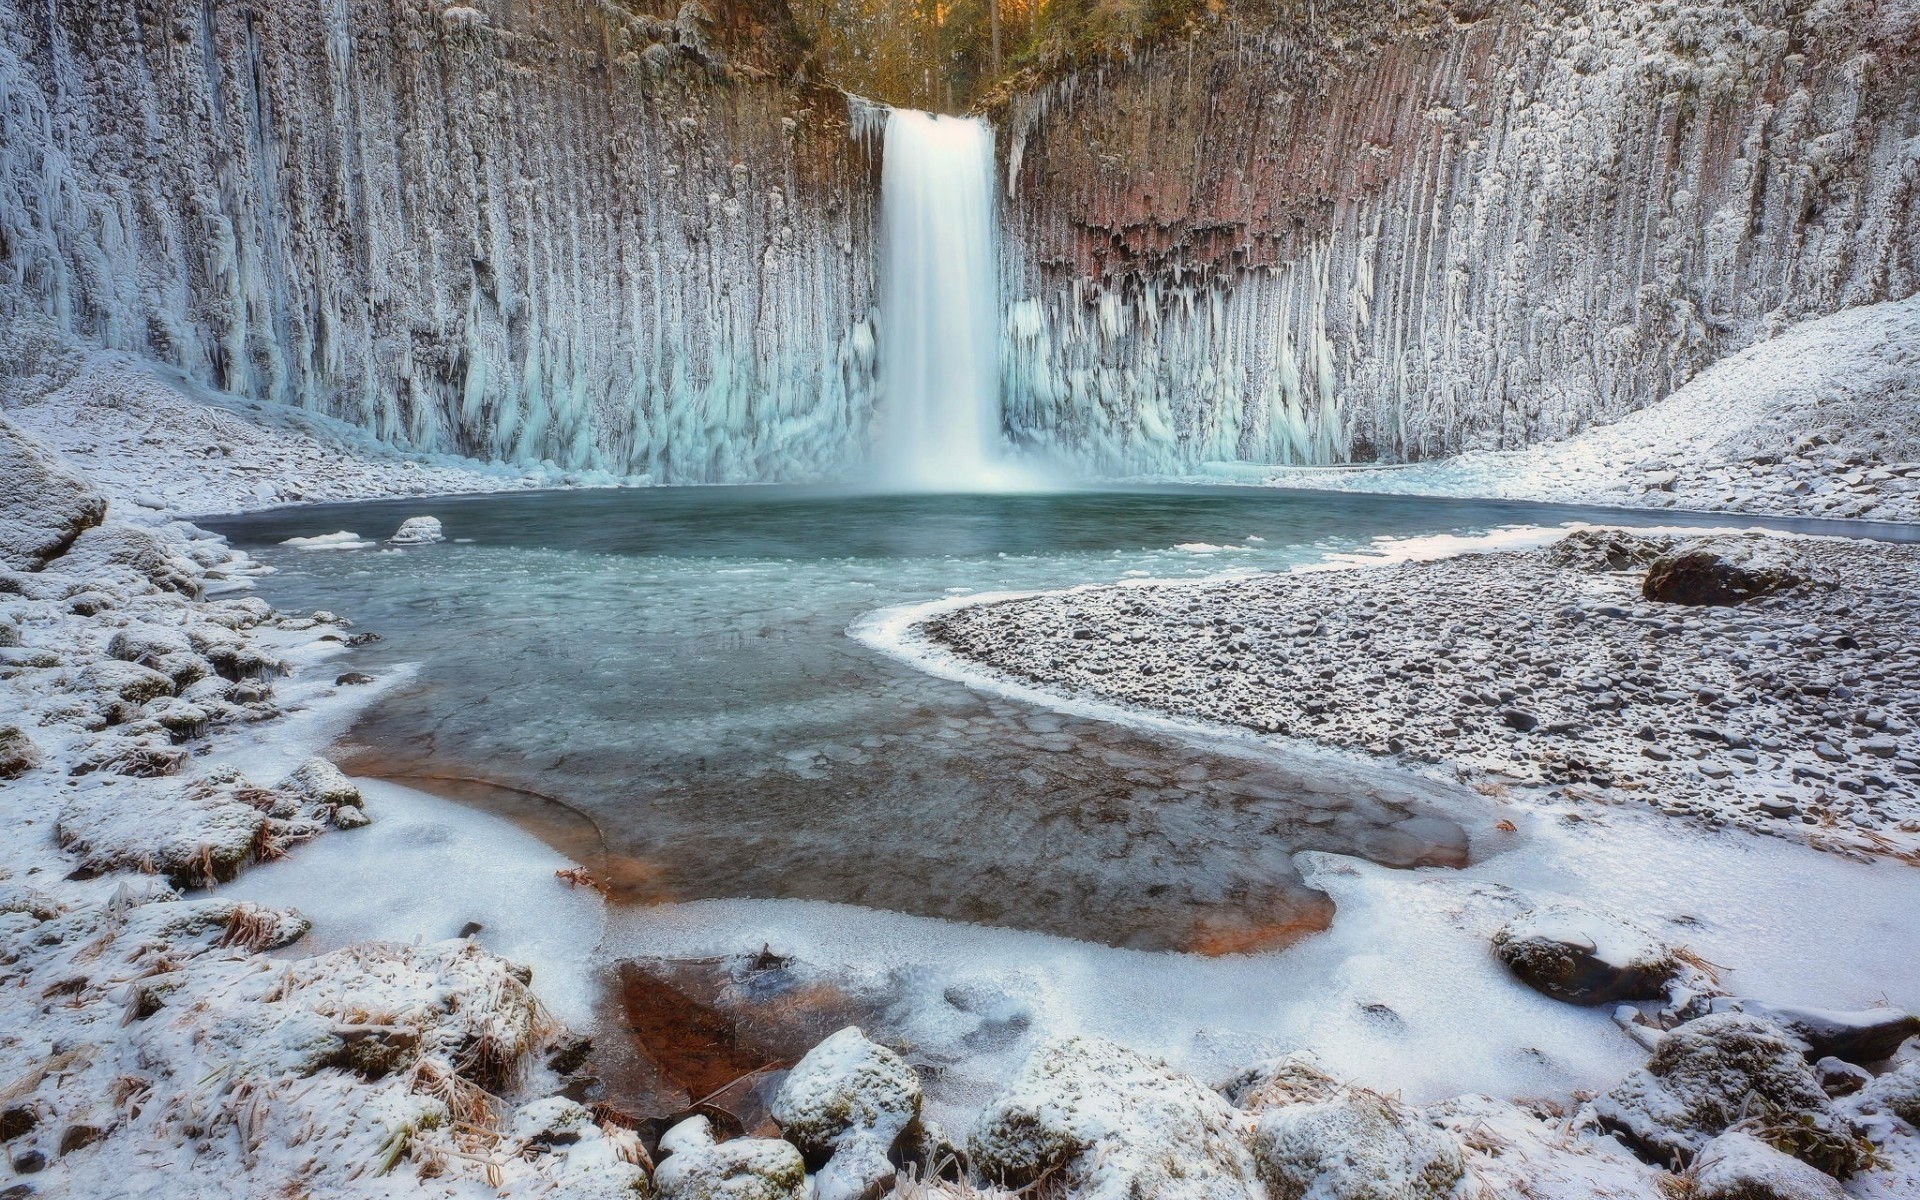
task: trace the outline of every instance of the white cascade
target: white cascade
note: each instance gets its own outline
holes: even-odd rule
[[[894,109],[887,118],[881,186],[881,386],[884,404],[878,441],[878,477],[884,486],[911,490],[964,491],[1003,488],[1014,482],[1002,458],[999,343],[999,280],[996,255],[993,133],[985,121]]]

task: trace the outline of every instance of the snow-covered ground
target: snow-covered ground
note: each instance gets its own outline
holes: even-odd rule
[[[205,388],[174,370],[121,353],[98,351],[52,356],[36,379],[13,384],[5,415],[77,466],[125,513],[137,507],[151,513],[204,514],[239,512],[290,504],[563,487],[638,484],[646,480],[564,470],[548,465],[521,466],[397,450],[344,421],[283,405],[261,403]]]
[[[1811,321],[1714,364],[1661,403],[1563,441],[1510,452],[1469,452],[1447,460],[1401,467],[1278,469],[1222,467],[1231,478],[1262,478],[1281,486],[1349,491],[1473,497],[1902,521],[1920,520],[1920,295]]]

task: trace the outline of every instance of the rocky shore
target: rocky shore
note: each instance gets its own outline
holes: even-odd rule
[[[215,886],[310,839],[376,821],[354,784],[327,760],[304,756],[320,714],[348,710],[372,680],[328,667],[329,658],[366,637],[330,613],[282,614],[248,593],[258,566],[214,536],[109,498],[44,446],[0,417],[0,801],[13,833],[0,848],[0,1195],[30,1197],[471,1194],[472,1187],[510,1185],[518,1195],[621,1196],[645,1185],[646,1151],[634,1133],[566,1102],[529,1103],[558,1090],[583,1058],[577,1040],[543,1011],[527,970],[465,938],[429,944],[364,944],[302,957],[303,914],[221,897]]]
[[[1821,847],[1915,858],[1920,841],[1920,651],[1908,635],[1920,610],[1920,548],[1872,542],[1746,534],[1699,537],[1589,529],[1540,550],[1479,554],[1372,569],[1317,571],[1204,584],[1087,589],[955,609],[928,621],[924,633],[965,659],[1048,688],[1457,771],[1483,788],[1538,787],[1597,804],[1639,802],[1679,817],[1801,837]],[[1656,587],[1662,573],[1691,562],[1703,578]],[[1754,591],[1713,592],[1713,581],[1745,580]]]

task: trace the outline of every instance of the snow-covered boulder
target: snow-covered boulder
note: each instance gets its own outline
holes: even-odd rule
[[[42,756],[38,748],[25,732],[16,725],[0,726],[0,780],[16,779],[42,763]]]
[[[1550,546],[1548,558],[1556,565],[1582,571],[1605,572],[1644,569],[1674,545],[1674,538],[1649,536],[1613,528],[1593,528],[1576,531]]]
[[[106,515],[107,500],[54,453],[5,417],[0,415],[0,568],[35,572],[69,548],[84,531],[100,524]]]
[[[654,1187],[659,1200],[803,1200],[807,1192],[805,1164],[798,1150],[784,1140],[743,1138],[716,1144],[707,1118],[698,1115],[675,1126],[662,1137],[660,1148],[667,1156],[654,1173]]]
[[[1867,1150],[1848,1118],[1834,1106],[1793,1041],[1776,1026],[1744,1013],[1709,1014],[1680,1026],[1663,1036],[1649,1063],[1593,1102],[1599,1120],[1648,1155],[1674,1166],[1682,1166],[1698,1155],[1708,1141],[1735,1125],[1754,1118],[1762,1122],[1762,1133],[1773,1129],[1798,1158],[1841,1178],[1864,1165]]]
[[[889,1152],[917,1127],[922,1099],[921,1080],[895,1052],[866,1038],[860,1028],[848,1026],[816,1045],[791,1071],[771,1103],[771,1113],[787,1139],[795,1143],[818,1172],[815,1183],[816,1200],[857,1200],[889,1179],[895,1171]]]
[[[1873,1064],[1892,1057],[1902,1044],[1920,1033],[1920,1018],[1904,1011],[1888,1007],[1851,1011],[1831,1010],[1772,1004],[1749,999],[1716,1002],[1716,1009],[1746,1012],[1773,1023],[1801,1042],[1810,1061],[1830,1056],[1853,1064]]]
[[[812,1161],[824,1161],[850,1136],[874,1136],[890,1146],[919,1116],[923,1093],[918,1076],[895,1052],[868,1039],[860,1028],[849,1026],[828,1037],[807,1053],[786,1077],[771,1104],[771,1113],[783,1132]]]
[[[577,1143],[585,1130],[597,1127],[591,1113],[586,1107],[566,1097],[552,1096],[531,1102],[515,1112],[511,1128],[513,1139],[525,1147],[551,1147]]]
[[[280,785],[284,790],[322,807],[330,817],[343,808],[363,808],[365,804],[358,789],[342,770],[324,758],[307,758]]]
[[[387,539],[388,545],[399,546],[424,545],[446,541],[441,521],[431,515],[406,518],[394,534]]]
[[[1682,967],[1671,949],[1637,924],[1574,905],[1558,904],[1534,909],[1515,918],[1496,931],[1491,941],[1497,957],[1523,982],[1546,995],[1575,1004],[1588,1005],[1661,998]]]
[[[1259,1170],[1273,1200],[1438,1200],[1452,1192],[1466,1170],[1461,1148],[1452,1135],[1432,1125],[1412,1109],[1386,1097],[1357,1088],[1330,1100],[1271,1109],[1260,1118],[1253,1144]]]
[[[1889,1113],[1920,1129],[1920,1060],[1912,1060],[1876,1078],[1859,1093],[1857,1100],[1860,1111]]]
[[[1256,1170],[1239,1125],[1244,1119],[1220,1095],[1156,1059],[1099,1038],[1075,1036],[1038,1046],[1004,1090],[986,1106],[968,1141],[972,1168],[988,1180],[1019,1188],[1055,1170],[1060,1187],[1081,1200],[1243,1200],[1258,1193]]]
[[[1834,1179],[1743,1131],[1730,1131],[1717,1136],[1704,1147],[1692,1174],[1694,1200],[1844,1200],[1845,1192]]]
[[[104,579],[110,582],[144,582],[160,589],[190,596],[200,595],[204,571],[180,550],[178,543],[164,538],[151,529],[113,521],[82,532],[58,562],[58,570],[93,581]]]
[[[253,856],[267,819],[263,812],[234,797],[232,789],[187,785],[161,797],[127,788],[89,790],[69,800],[56,818],[55,835],[60,846],[79,857],[81,870],[95,874],[122,868],[166,875],[178,886],[199,886],[232,880]]]

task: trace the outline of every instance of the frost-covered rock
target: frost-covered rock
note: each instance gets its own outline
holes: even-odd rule
[[[403,546],[431,544],[446,541],[441,521],[431,515],[406,518],[394,534],[387,539],[389,545]]]
[[[1556,903],[1518,916],[1495,932],[1492,942],[1496,955],[1520,980],[1548,996],[1581,1005],[1659,999],[1682,968],[1671,949],[1637,924],[1579,906]]]
[[[806,1193],[806,1166],[799,1151],[788,1142],[772,1139],[742,1138],[722,1143],[714,1142],[710,1124],[704,1116],[696,1116],[675,1126],[661,1139],[660,1148],[667,1156],[654,1173],[653,1183],[660,1200],[802,1200]]]
[[[231,880],[253,856],[267,821],[266,814],[233,796],[232,790],[188,785],[161,796],[129,788],[92,788],[69,800],[60,811],[54,829],[59,846],[79,857],[81,870],[93,873],[122,869],[164,874],[179,886],[199,886]]]
[[[332,762],[316,757],[307,759],[282,783],[283,789],[321,808],[329,819],[342,827],[357,827],[367,823],[363,798],[358,788]]]
[[[143,584],[190,596],[200,595],[204,570],[190,558],[179,552],[178,546],[149,528],[113,521],[83,532],[60,559],[59,570],[88,578]]]
[[[1716,1002],[1716,1009],[1745,1012],[1774,1023],[1804,1045],[1809,1060],[1832,1057],[1854,1064],[1873,1064],[1889,1058],[1908,1040],[1920,1034],[1920,1017],[1889,1007],[1850,1011],[1831,1010],[1772,1004],[1749,999]]]
[[[118,698],[132,704],[140,704],[174,694],[175,685],[172,679],[157,670],[134,663],[109,659],[95,662],[83,669],[73,681],[77,689]]]
[[[100,524],[108,510],[106,498],[46,447],[4,416],[0,416],[0,567],[34,572],[69,548],[83,531]]]
[[[1261,1117],[1252,1143],[1259,1170],[1274,1200],[1436,1200],[1451,1193],[1466,1169],[1461,1150],[1454,1138],[1406,1106],[1378,1094],[1358,1089],[1328,1100],[1273,1109]]]
[[[1738,1123],[1759,1121],[1762,1135],[1825,1172],[1843,1177],[1865,1163],[1865,1148],[1848,1118],[1831,1103],[1794,1042],[1779,1028],[1750,1015],[1727,1012],[1699,1018],[1665,1034],[1647,1065],[1593,1102],[1597,1118],[1645,1153],[1677,1167],[1693,1159],[1708,1141]]]
[[[818,1200],[857,1200],[894,1175],[890,1152],[916,1129],[922,1100],[920,1079],[895,1052],[869,1040],[857,1026],[837,1031],[808,1052],[784,1080],[771,1105],[771,1113],[783,1132],[819,1170],[814,1186]]]
[[[565,1097],[555,1096],[535,1101],[520,1108],[514,1114],[511,1129],[513,1138],[525,1146],[548,1147],[571,1144],[579,1141],[584,1131],[596,1125],[590,1111],[584,1106]]]
[[[0,780],[9,780],[18,778],[39,765],[43,759],[38,747],[18,725],[0,725]]]
[[[1256,1170],[1238,1130],[1239,1115],[1221,1096],[1160,1061],[1103,1039],[1077,1036],[1045,1043],[1036,1049],[1002,1092],[986,1106],[968,1141],[971,1165],[984,1178],[1012,1187],[1023,1186],[1053,1171],[1064,1189],[1084,1200],[1240,1200],[1257,1193]]]
[[[1674,538],[1650,536],[1614,528],[1577,529],[1548,549],[1548,558],[1557,565],[1585,571],[1621,571],[1644,569],[1672,547]]]
[[[1692,606],[1733,606],[1807,582],[1806,574],[1781,558],[1712,544],[1683,547],[1651,562],[1641,590],[1646,600]]]
[[[1845,1192],[1834,1179],[1743,1131],[1730,1131],[1717,1136],[1703,1148],[1692,1174],[1693,1200],[1844,1200]]]
[[[771,1104],[771,1113],[785,1135],[813,1161],[824,1161],[850,1135],[874,1136],[889,1146],[918,1119],[922,1098],[921,1083],[916,1073],[895,1052],[868,1039],[860,1028],[851,1026],[834,1033],[810,1050],[786,1077]]]
[[[1857,1102],[1861,1112],[1888,1112],[1912,1126],[1920,1129],[1920,1059],[1904,1063],[1896,1069],[1876,1078],[1857,1095]]]

